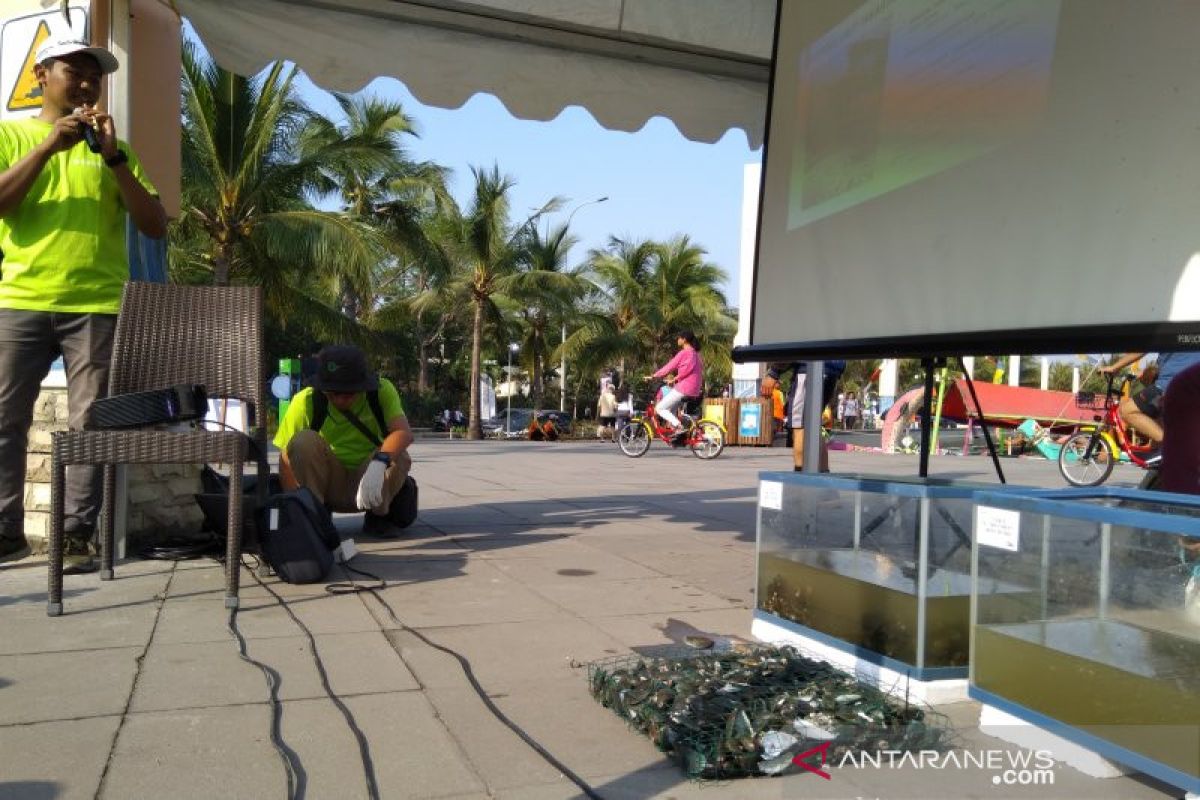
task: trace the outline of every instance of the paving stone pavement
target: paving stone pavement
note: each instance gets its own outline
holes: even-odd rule
[[[828,783],[810,774],[705,786],[690,782],[649,743],[589,697],[581,663],[680,642],[688,632],[750,639],[757,473],[790,467],[790,454],[781,448],[731,448],[713,463],[656,445],[643,459],[627,459],[612,445],[595,442],[473,442],[421,439],[412,448],[422,505],[419,521],[398,540],[357,539],[361,554],[353,564],[387,579],[381,593],[331,595],[321,586],[291,586],[244,569],[237,625],[252,657],[276,676],[281,739],[302,765],[294,784],[306,798],[368,798],[362,753],[368,753],[379,796],[386,798],[574,798],[583,794],[486,708],[450,648],[467,660],[490,703],[605,798],[944,798],[1070,797],[1163,798],[1180,794],[1139,776],[1099,781],[1059,766],[1053,787],[999,788],[982,769],[932,773],[913,769],[836,771]],[[0,570],[0,798],[286,798],[289,779],[270,736],[273,719],[264,671],[240,658],[222,601],[222,569],[213,561],[128,561],[103,585],[94,575],[66,578],[64,617],[46,618],[44,561],[28,560]],[[834,471],[915,475],[916,457],[834,452]],[[939,708],[952,720],[965,747],[1013,750],[977,731],[978,706],[964,703]],[[979,457],[937,457],[933,475],[994,482],[989,461]],[[1054,465],[1027,459],[1005,459],[1012,481],[1060,486]],[[1115,482],[1136,484],[1138,472],[1119,466]],[[338,525],[354,531],[359,521],[345,515]]]

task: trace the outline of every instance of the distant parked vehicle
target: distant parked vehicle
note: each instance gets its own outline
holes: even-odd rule
[[[485,437],[492,438],[519,438],[524,436],[533,418],[533,410],[525,408],[511,408],[482,423],[482,430]]]

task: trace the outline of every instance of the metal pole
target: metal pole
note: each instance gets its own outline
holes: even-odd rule
[[[1107,522],[1101,524],[1100,557],[1099,592],[1097,613],[1100,618],[1105,620],[1108,616],[1109,599],[1111,591],[1111,557],[1112,535],[1112,524]]]
[[[562,341],[564,350],[561,357],[560,372],[560,412],[565,412],[565,397],[567,386],[567,379],[565,349],[566,331],[566,323],[562,323]],[[569,214],[563,229],[569,229],[570,224],[575,214],[582,208],[588,205],[604,202],[608,200],[608,196],[604,196],[582,203],[574,208]]]
[[[921,448],[919,458],[919,476],[923,478],[928,477],[929,458],[929,451],[931,439],[931,430],[932,420],[931,407],[933,399],[933,373],[935,364],[934,359],[922,359],[922,366],[925,372],[924,381],[923,401],[920,414],[921,428],[920,434]]]
[[[511,376],[513,347],[510,345],[508,349],[508,363],[506,375],[506,417],[503,431],[506,435],[509,431],[508,429],[511,422],[511,403],[512,381]]]
[[[803,458],[803,472],[819,473],[820,468],[820,459],[822,439],[822,416],[823,406],[822,402],[824,375],[823,362],[817,361],[806,362],[805,394],[802,412],[805,432]]]

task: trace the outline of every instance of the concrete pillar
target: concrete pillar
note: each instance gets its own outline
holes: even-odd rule
[[[1078,393],[1080,386],[1080,370],[1078,366],[1074,366],[1072,372],[1072,393]]]
[[[761,162],[743,165],[743,188],[738,282],[739,296],[739,308],[738,327],[734,341],[735,347],[750,343],[750,310],[754,284],[754,265],[758,212],[759,187],[761,180]],[[733,397],[752,398],[757,396],[761,378],[765,375],[766,365],[757,363],[733,364]]]
[[[1041,363],[1041,373],[1040,388],[1044,391],[1049,388],[1050,368],[1050,362],[1047,356],[1040,357]]]
[[[1008,385],[1015,387],[1020,385],[1020,355],[1011,355],[1008,360]]]
[[[894,359],[884,359],[881,365],[879,383],[879,414],[883,415],[896,400],[898,380],[898,361]]]
[[[974,378],[975,362],[975,356],[965,356],[961,359],[966,372],[972,379]]]

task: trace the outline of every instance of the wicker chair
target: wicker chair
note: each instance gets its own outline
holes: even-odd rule
[[[256,458],[262,488],[270,471],[266,461],[263,395],[265,390],[261,290],[256,287],[200,287],[131,282],[125,286],[115,334],[109,385],[109,395],[158,389],[180,384],[204,384],[210,397],[235,398],[247,404],[249,436],[258,444]],[[174,431],[145,429],[106,431],[63,431],[52,436],[48,615],[62,614],[63,534],[65,467],[69,464],[103,464],[103,502],[100,518],[101,581],[113,578],[114,465],[136,463],[223,463],[231,465],[225,569],[227,608],[237,608],[242,540],[243,498],[240,490],[244,465],[253,451],[247,436],[235,431]]]

